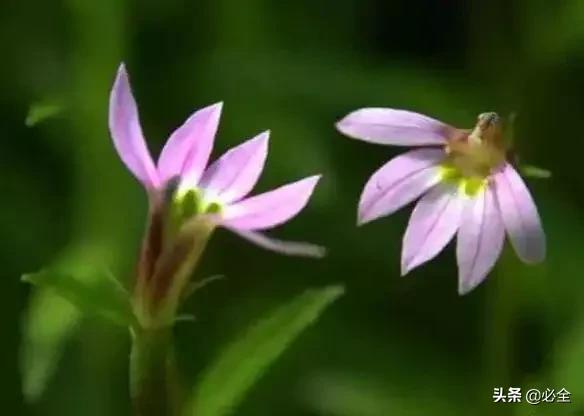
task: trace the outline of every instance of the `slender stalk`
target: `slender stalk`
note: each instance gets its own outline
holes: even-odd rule
[[[172,331],[171,327],[161,329],[144,329],[132,330],[132,349],[130,359],[130,390],[134,416],[176,416],[180,414],[183,400],[180,381],[175,359]]]
[[[496,268],[491,284],[491,291],[487,300],[485,321],[484,358],[485,371],[484,376],[485,385],[483,386],[487,404],[484,413],[490,415],[509,414],[505,406],[495,405],[490,397],[493,393],[495,387],[502,387],[506,394],[508,387],[520,387],[512,385],[514,365],[513,358],[513,347],[514,339],[513,330],[514,318],[517,308],[515,300],[516,288],[516,282],[514,278],[512,253],[508,247],[503,252],[499,264]]]
[[[177,416],[181,414],[183,402],[183,396],[175,359],[172,328],[175,321],[178,308],[188,286],[190,277],[202,254],[216,224],[206,216],[198,216],[185,220],[174,234],[163,236],[168,239],[166,248],[162,240],[166,217],[163,209],[151,209],[151,220],[140,262],[133,302],[134,310],[137,321],[135,327],[131,328],[132,348],[130,359],[130,392],[135,416]]]

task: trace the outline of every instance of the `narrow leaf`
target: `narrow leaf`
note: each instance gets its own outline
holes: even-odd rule
[[[23,275],[22,280],[39,287],[46,287],[65,299],[81,311],[88,314],[103,317],[115,323],[125,326],[132,325],[134,321],[130,300],[128,295],[118,283],[104,275],[96,275],[92,278],[82,280],[65,273],[54,270],[44,270],[37,273]]]
[[[29,403],[35,403],[42,395],[51,377],[55,372],[65,344],[79,323],[81,312],[61,297],[48,290],[35,290],[32,294],[24,321],[23,336],[20,353],[21,363],[22,390],[25,400]]]
[[[194,391],[187,415],[200,416],[223,416],[231,413],[244,397],[247,392],[259,379],[266,370],[290,345],[299,334],[317,319],[324,310],[344,292],[343,286],[331,286],[321,289],[309,290],[285,305],[281,306],[247,330],[240,338],[226,347],[211,366],[206,371]]]

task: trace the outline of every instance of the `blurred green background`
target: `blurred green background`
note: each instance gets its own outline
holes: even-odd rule
[[[580,0],[400,0],[300,0],[289,2],[272,0],[138,1],[109,0],[3,1],[0,5],[1,78],[0,223],[1,298],[0,391],[3,415],[126,415],[129,410],[127,381],[128,333],[89,318],[75,324],[75,312],[58,300],[38,297],[18,276],[50,264],[63,264],[81,275],[105,267],[130,280],[145,220],[147,202],[143,190],[118,160],[107,131],[107,97],[119,62],[127,63],[151,150],[156,155],[170,132],[195,109],[222,100],[225,104],[214,155],[263,130],[272,129],[270,156],[259,190],[320,172],[325,175],[307,209],[296,220],[271,235],[325,244],[331,253],[324,261],[287,258],[264,251],[222,231],[215,235],[196,278],[222,273],[228,278],[199,291],[184,309],[197,315],[197,321],[177,327],[180,366],[193,381],[221,347],[266,311],[308,288],[344,282],[348,293],[325,313],[264,376],[235,414],[240,415],[584,415],[584,213],[584,181],[582,173],[584,101],[584,3]],[[361,228],[356,227],[356,203],[366,179],[378,166],[404,150],[351,141],[334,131],[334,122],[350,111],[366,106],[389,106],[422,112],[461,127],[471,127],[480,111],[517,112],[516,143],[521,160],[552,170],[551,180],[529,180],[548,236],[549,254],[545,265],[523,266],[509,248],[490,278],[468,296],[458,297],[453,247],[404,279],[399,277],[400,244],[410,209]],[[493,387],[566,388],[572,393],[572,404],[492,404]],[[55,374],[36,403],[25,404],[20,367],[27,369],[27,394],[34,395],[48,370],[51,347],[61,332],[70,334]],[[24,121],[31,104],[47,102],[62,109],[56,116],[29,128]],[[37,327],[23,340],[23,322],[28,313],[36,316]]]

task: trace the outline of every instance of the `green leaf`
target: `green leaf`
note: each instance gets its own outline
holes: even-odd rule
[[[21,361],[22,393],[28,403],[34,403],[41,397],[51,377],[55,371],[63,350],[64,343],[69,337],[80,321],[80,312],[63,298],[48,290],[36,290],[32,295],[24,322],[23,333],[23,339],[20,353]]]
[[[63,112],[64,108],[63,104],[61,102],[53,100],[47,100],[37,103],[33,103],[29,109],[28,113],[25,120],[25,125],[28,127],[32,127],[45,120],[54,117]]]
[[[115,279],[110,277],[105,273],[97,275],[81,280],[69,274],[56,270],[43,270],[37,273],[23,275],[22,280],[39,287],[46,287],[68,301],[81,311],[87,314],[99,316],[126,327],[134,324],[134,316],[132,311],[130,299],[128,294]]]
[[[301,332],[316,320],[329,305],[345,292],[342,286],[330,286],[325,288],[309,290],[285,305],[281,306],[247,330],[240,338],[226,347],[211,366],[206,371],[193,393],[191,404],[187,409],[186,415],[207,416],[220,416],[230,414],[244,397],[248,390],[253,386],[272,363],[284,352]]]
[[[117,324],[125,326],[134,325],[135,321],[128,294],[119,283],[106,272],[101,274],[93,273],[83,275],[83,279],[73,277],[72,275],[54,268],[36,273],[23,275],[22,280],[36,286],[40,289],[33,294],[25,325],[21,353],[22,359],[21,363],[23,395],[28,402],[35,402],[41,397],[51,376],[55,371],[65,342],[78,324],[83,314],[99,316]]]

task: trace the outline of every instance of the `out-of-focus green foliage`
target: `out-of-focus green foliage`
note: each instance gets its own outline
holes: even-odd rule
[[[106,0],[93,5],[77,0],[68,0],[61,5],[71,19],[71,49],[68,55],[68,72],[61,96],[67,96],[66,130],[70,139],[76,137],[73,141],[55,140],[53,146],[60,144],[75,172],[71,184],[73,209],[61,220],[74,225],[68,243],[55,259],[47,259],[41,267],[48,263],[79,279],[96,277],[96,268],[115,267],[115,258],[123,257],[123,237],[128,221],[124,215],[117,215],[117,206],[98,194],[104,191],[116,193],[116,179],[111,175],[97,174],[105,165],[102,155],[102,149],[107,148],[108,143],[103,141],[107,131],[107,125],[96,107],[107,107],[107,94],[102,94],[109,86],[111,77],[102,69],[118,61],[122,43],[121,31],[124,2]],[[75,333],[82,315],[61,299],[53,299],[58,295],[42,288],[32,293],[30,307],[23,324],[22,362],[21,366],[25,396],[31,401],[35,401],[45,391],[62,356]],[[109,403],[101,398],[106,392],[96,377],[85,387],[92,391],[97,399],[90,408],[97,414],[107,413]],[[94,366],[107,369],[106,359],[102,353],[93,357]],[[46,319],[46,310],[41,306],[50,302],[52,313],[62,316],[59,320]],[[105,345],[116,345],[107,339],[108,335],[102,334],[99,341]],[[37,333],[51,333],[50,342],[45,342]],[[85,347],[84,355],[92,355],[90,348]],[[51,36],[57,35],[53,30],[49,30]],[[120,202],[124,196],[113,198]]]
[[[521,174],[525,176],[530,177],[542,179],[547,179],[551,178],[552,174],[550,171],[539,167],[528,165],[525,165],[521,166]]]
[[[322,289],[310,290],[272,312],[252,326],[232,343],[219,353],[218,357],[203,374],[194,392],[192,403],[192,411],[188,411],[188,415],[209,416],[223,416],[234,412],[248,390],[266,370],[286,349],[289,345],[302,331],[316,320],[326,307],[343,294],[343,288],[339,286],[332,286]]]
[[[26,126],[31,127],[45,120],[55,116],[61,113],[64,109],[63,104],[57,101],[53,100],[44,101],[32,104],[26,117],[25,122]]]
[[[584,357],[584,325],[581,323],[576,327],[559,342],[555,349],[554,371],[550,380],[557,389],[565,386],[569,391],[569,386],[577,386],[572,391],[572,401],[575,403],[581,403],[584,399],[584,391],[578,387],[584,385],[584,360],[581,358]]]
[[[21,340],[21,364],[22,392],[27,402],[31,403],[39,400],[56,369],[61,362],[61,344],[76,327],[80,314],[76,308],[63,298],[47,291],[38,293],[30,303],[28,313],[25,317],[29,323]],[[43,319],[29,319],[40,315]]]
[[[335,416],[368,416],[389,415],[412,416],[425,416],[431,414],[466,415],[459,404],[448,402],[444,397],[430,390],[422,390],[415,393],[393,383],[386,383],[370,379],[358,374],[348,374],[327,373],[316,376],[306,388],[307,402],[320,413]]]
[[[134,325],[135,319],[132,310],[129,294],[114,277],[106,271],[99,272],[92,278],[85,277],[80,279],[58,270],[43,270],[36,273],[22,275],[23,281],[52,291],[67,300],[81,311],[88,314],[102,317],[116,324],[128,327]]]

